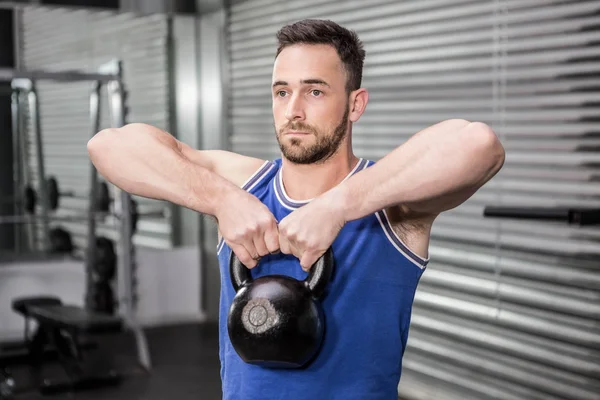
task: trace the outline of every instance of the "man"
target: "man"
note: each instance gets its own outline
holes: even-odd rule
[[[221,269],[220,353],[224,399],[396,399],[415,289],[429,259],[428,250],[431,226],[440,213],[462,204],[499,171],[504,162],[504,150],[494,133],[486,124],[458,119],[440,122],[419,132],[376,163],[356,157],[352,149],[352,124],[358,121],[368,105],[368,91],[360,86],[365,52],[357,35],[330,21],[305,20],[282,28],[277,35],[279,45],[272,75],[272,102],[276,135],[283,157],[270,162],[227,152],[195,150],[155,127],[139,124],[101,131],[88,144],[91,160],[106,179],[131,194],[166,200],[217,218],[221,239],[217,250]],[[335,260],[335,272],[322,303],[327,321],[325,339],[318,356],[305,368],[294,370],[269,369],[244,363],[231,347],[226,328],[227,311],[235,294],[229,277],[228,262],[232,250],[256,277],[279,272],[302,280],[312,265],[331,245]]]

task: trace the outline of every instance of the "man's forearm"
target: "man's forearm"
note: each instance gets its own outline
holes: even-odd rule
[[[353,176],[338,186],[334,191],[344,205],[346,220],[351,221],[385,208],[397,205],[405,206],[409,210],[420,213],[435,214],[456,207],[473,195],[475,191],[496,174],[504,162],[504,150],[494,134],[486,125],[457,120],[443,122],[423,130],[395,149],[371,167]]]
[[[176,140],[171,136],[152,127],[130,125],[117,130],[111,129],[100,132],[87,144],[90,158],[101,175],[110,182],[129,193],[149,198],[164,200],[210,215],[215,215],[218,202],[224,192],[237,189],[234,185],[207,169],[188,160],[179,149]]]

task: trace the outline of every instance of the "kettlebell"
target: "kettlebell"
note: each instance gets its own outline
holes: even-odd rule
[[[237,292],[229,309],[227,325],[229,337],[234,349],[244,362],[267,368],[301,368],[307,365],[317,354],[322,344],[325,328],[325,317],[320,301],[331,278],[334,267],[333,249],[329,248],[311,268],[305,280],[300,280],[284,275],[270,275],[252,279],[249,269],[242,264],[233,251],[230,258],[230,274],[233,287]]]

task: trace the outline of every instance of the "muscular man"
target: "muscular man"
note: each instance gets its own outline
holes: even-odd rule
[[[442,121],[415,134],[376,163],[353,155],[352,127],[366,110],[369,94],[360,84],[365,52],[355,33],[329,21],[305,20],[282,28],[277,35],[279,43],[272,76],[272,101],[275,131],[282,155],[281,159],[266,161],[224,151],[194,150],[158,128],[138,123],[99,132],[88,144],[91,159],[103,177],[131,194],[166,200],[217,218],[221,238],[217,251],[221,269],[220,347],[223,399],[327,399],[396,400],[415,290],[429,259],[428,250],[431,226],[438,215],[463,203],[498,172],[504,162],[504,149],[493,132],[485,123],[455,119]],[[304,369],[291,370],[270,369],[244,363],[232,348],[226,329],[226,315],[234,295],[227,264],[232,250],[255,276],[277,273],[304,279],[309,268],[331,245],[337,266],[323,302],[327,323],[325,341],[316,359]]]

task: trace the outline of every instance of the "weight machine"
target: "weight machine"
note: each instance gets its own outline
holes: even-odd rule
[[[96,217],[99,212],[98,173],[92,164],[90,175],[89,207],[82,219],[87,221],[87,244],[85,256],[86,276],[86,296],[84,308],[65,305],[52,299],[28,298],[15,300],[12,307],[28,320],[35,320],[41,329],[45,329],[49,338],[62,354],[63,366],[69,377],[70,382],[51,385],[47,381],[40,382],[42,392],[83,389],[117,381],[115,374],[111,371],[108,380],[105,372],[99,372],[103,377],[90,375],[85,366],[81,365],[80,352],[76,340],[80,334],[104,332],[119,332],[125,326],[135,335],[138,363],[148,372],[151,368],[151,360],[146,338],[135,316],[136,299],[135,250],[132,239],[138,216],[135,203],[127,192],[111,186],[114,202],[114,213],[118,231],[117,269],[118,317],[92,311],[91,304],[99,253],[96,231]],[[50,233],[49,222],[50,199],[46,183],[39,109],[39,101],[35,85],[37,80],[49,80],[61,82],[91,81],[90,99],[90,138],[100,130],[100,98],[103,86],[107,91],[111,126],[116,128],[125,125],[126,114],[125,89],[122,78],[122,64],[115,60],[101,66],[96,73],[84,73],[76,71],[53,72],[0,69],[0,80],[11,81],[12,87],[13,144],[16,156],[14,161],[15,181],[15,193],[20,193],[22,180],[21,171],[25,169],[23,153],[23,120],[21,111],[26,98],[36,145],[38,196],[41,212],[36,218],[41,222],[43,248],[48,250]],[[23,202],[15,201],[15,216],[29,217],[23,214]],[[31,224],[22,224],[29,228],[28,239],[31,244],[35,240],[34,231]],[[19,237],[21,224],[15,223],[15,237]],[[63,334],[70,338],[70,343],[60,343]],[[0,384],[13,378],[0,379]]]

